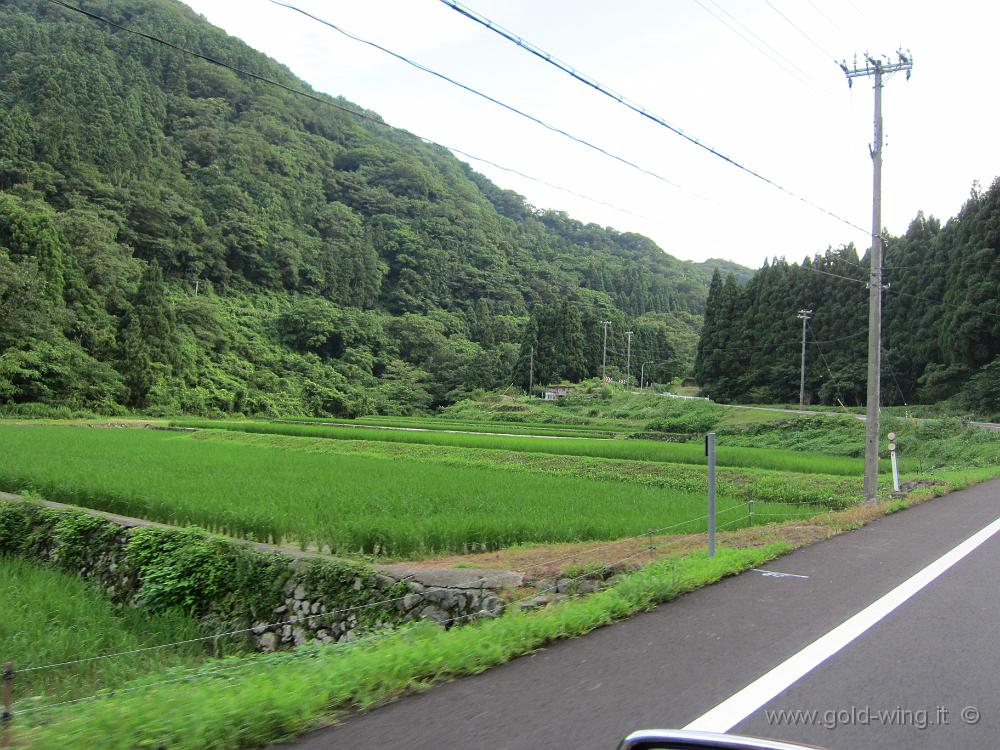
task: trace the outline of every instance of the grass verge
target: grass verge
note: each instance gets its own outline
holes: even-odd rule
[[[73,660],[87,655],[128,651],[146,646],[195,638],[200,634],[197,622],[178,613],[151,614],[130,608],[118,608],[98,591],[74,575],[36,565],[15,557],[0,557],[0,659],[13,661],[16,670]],[[19,673],[15,682],[16,709],[30,708],[34,703],[67,700],[92,693],[102,686],[120,684],[148,672],[178,665],[192,665],[202,660],[206,653],[199,643],[184,647],[133,654],[115,659],[87,662],[68,667]]]
[[[584,598],[570,600],[536,612],[512,612],[504,616],[445,631],[425,623],[383,637],[345,647],[311,647],[289,654],[223,660],[215,671],[199,672],[187,679],[167,674],[161,679],[177,681],[156,685],[156,678],[147,678],[149,686],[132,692],[99,698],[81,710],[65,710],[51,716],[51,722],[25,730],[21,738],[38,750],[130,749],[140,747],[235,749],[260,746],[335,719],[339,712],[370,707],[457,676],[477,673],[537,649],[554,640],[581,635],[686,592],[767,561],[789,550],[789,544],[778,543],[755,549],[722,550],[712,560],[700,554],[654,563],[622,580],[609,589]]]

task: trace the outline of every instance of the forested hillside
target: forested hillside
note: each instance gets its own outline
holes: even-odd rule
[[[985,413],[1000,412],[1000,178],[985,193],[975,188],[958,215],[943,226],[937,219],[918,214],[903,236],[885,239],[883,327],[883,400],[887,404],[936,402],[956,395],[961,406]],[[695,376],[713,399],[768,402],[797,400],[799,387],[801,322],[796,315],[801,308],[814,310],[808,331],[806,388],[813,403],[863,404],[866,394],[868,262],[852,246],[825,252],[798,265],[779,260],[764,265],[745,286],[716,274],[711,285],[703,332],[698,347]]]
[[[650,375],[663,380],[690,365],[713,268],[728,263],[681,263],[641,236],[577,222],[562,213],[534,209],[517,194],[500,189],[443,149],[383,124],[371,113],[364,119],[81,16],[42,0],[8,0],[0,6],[0,404],[42,403],[106,411],[354,414],[373,411],[406,412],[449,402],[476,388],[504,387],[513,381],[519,353],[534,325],[570,304],[585,349],[573,376],[599,373],[601,320],[612,320],[609,362],[623,366],[624,330],[634,330],[633,361],[656,362]],[[284,67],[213,27],[174,0],[81,0],[80,5],[120,24],[306,91]],[[554,378],[569,374],[543,356],[538,365]]]

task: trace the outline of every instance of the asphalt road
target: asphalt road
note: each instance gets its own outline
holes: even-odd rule
[[[861,421],[866,421],[866,415],[861,413],[830,411],[759,406],[749,406],[729,404],[716,404],[727,408],[784,413],[800,415],[831,416],[837,417],[842,416],[850,416]],[[1000,431],[1000,423],[969,421],[968,425],[981,429],[992,431]],[[926,418],[917,418],[916,422],[928,422],[933,420]]]
[[[876,521],[868,526],[791,554],[766,567],[787,576],[748,572],[680,598],[653,611],[522,658],[478,676],[462,679],[405,699],[290,743],[297,750],[316,750],[347,747],[422,748],[613,748],[626,733],[638,728],[681,727],[695,721],[876,602],[1000,516],[1000,481],[993,481]],[[1000,737],[1000,578],[1000,532],[985,541],[891,612],[736,724],[732,731],[807,742],[830,748],[962,749],[994,747]],[[778,709],[816,711],[796,716],[771,713]]]

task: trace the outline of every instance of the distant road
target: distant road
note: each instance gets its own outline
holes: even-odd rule
[[[760,411],[785,413],[801,415],[836,416],[848,416],[866,422],[866,415],[850,412],[822,411],[799,409],[792,409],[777,407],[749,406],[726,404],[716,404],[728,408],[753,410]],[[1000,423],[968,421],[968,425],[987,430],[1000,431]],[[931,421],[926,418],[916,418],[917,422]]]
[[[1000,658],[996,646],[996,623],[1000,621],[1000,597],[996,597],[996,575],[1000,562],[1000,483],[999,479],[883,518],[865,527],[787,555],[758,571],[750,571],[684,596],[671,603],[577,639],[562,642],[482,674],[439,686],[287,744],[295,750],[326,750],[349,747],[426,749],[487,747],[514,750],[545,748],[612,750],[623,736],[636,728],[680,728],[698,720],[733,726],[733,731],[809,743],[830,749],[969,750],[995,747],[1000,733]],[[839,627],[867,611],[861,631],[844,641]],[[977,534],[980,544],[965,557],[956,557],[955,548]],[[815,657],[820,643],[819,665],[796,677],[802,659]],[[758,689],[761,676],[777,674],[772,682]],[[751,685],[749,701],[738,697]],[[927,585],[914,589],[914,575]]]

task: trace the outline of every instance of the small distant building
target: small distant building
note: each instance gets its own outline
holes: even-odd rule
[[[554,386],[550,386],[544,393],[544,400],[551,401],[557,400],[573,392],[574,388],[572,386],[564,385],[558,385]]]

